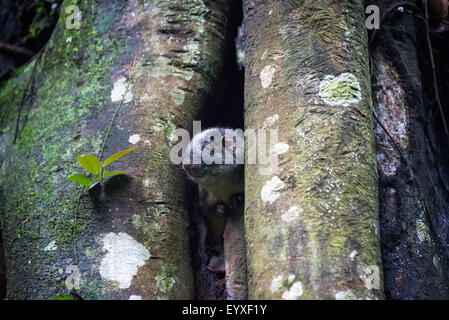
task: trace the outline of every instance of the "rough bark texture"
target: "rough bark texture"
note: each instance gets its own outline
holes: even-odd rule
[[[0,229],[0,299],[2,299],[6,298],[6,264],[4,252],[2,235],[1,234],[1,226]]]
[[[244,2],[246,30],[246,90],[245,95],[246,129],[278,129],[279,145],[270,145],[271,151],[279,155],[279,167],[269,175],[261,175],[261,165],[249,165],[246,170],[245,215],[250,299],[377,299],[383,297],[383,292],[379,232],[376,164],[367,43],[362,1],[287,1],[248,0]]]
[[[178,127],[190,128],[195,110],[209,99],[221,67],[227,9],[227,1],[176,0],[130,1],[74,1],[65,1],[58,24],[42,55],[6,83],[0,91],[1,117],[2,128],[0,154],[1,165],[0,182],[2,223],[7,261],[9,299],[47,299],[66,292],[65,283],[72,284],[84,299],[127,299],[131,298],[154,299],[194,298],[194,285],[187,231],[189,223],[184,203],[183,185],[184,177],[180,169],[169,162],[169,148],[177,140],[172,131]],[[105,157],[129,147],[139,139],[136,150],[112,165],[110,169],[127,170],[130,174],[106,181],[103,189],[82,197],[75,217],[78,188],[66,179],[67,175],[80,170],[76,157],[84,152],[98,155],[111,118],[119,101],[111,102],[126,86],[135,59],[137,63],[130,92],[116,119],[104,152]],[[82,15],[80,30],[65,28],[65,7],[71,4],[78,5]],[[13,144],[18,109],[21,113],[17,143]]]
[[[223,237],[224,241],[224,249],[226,264],[226,280],[227,300],[246,300],[248,297],[247,276],[246,253],[244,221],[244,204],[242,203],[234,210],[230,214],[227,219],[226,226]]]
[[[417,51],[419,44],[418,33],[426,34],[421,21],[414,19],[411,15],[396,13],[384,20],[372,43],[372,62],[374,111],[379,121],[376,126],[377,156],[379,175],[379,191],[382,254],[384,270],[386,299],[448,299],[447,255],[445,251],[444,222],[448,206],[447,195],[443,193],[446,188],[442,185],[436,162],[438,157],[431,148],[442,142],[429,140],[429,129],[433,127],[432,119],[427,119],[429,114],[423,99],[423,87]],[[377,4],[384,12],[393,5],[395,1],[375,1],[367,4]],[[425,35],[423,39],[423,60],[429,59]],[[433,105],[433,111],[438,113],[437,106]],[[433,87],[433,82],[429,82],[428,86]],[[427,101],[434,100],[429,97]]]

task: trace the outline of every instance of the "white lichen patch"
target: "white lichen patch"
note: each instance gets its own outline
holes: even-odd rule
[[[303,292],[303,290],[302,283],[298,281],[293,284],[289,290],[285,291],[282,295],[282,299],[285,300],[296,300],[302,296]]]
[[[358,252],[357,250],[353,250],[350,254],[349,257],[351,261],[354,261],[355,256],[359,253]]]
[[[131,295],[128,300],[142,300],[142,297],[139,295]]]
[[[272,127],[277,121],[279,119],[279,115],[277,114],[274,115],[269,117],[267,117],[263,123],[263,127],[266,128]]]
[[[335,299],[338,300],[355,300],[357,299],[353,292],[349,290],[345,291],[340,291],[335,294]]]
[[[128,142],[134,145],[138,143],[141,139],[140,135],[138,134],[133,134],[135,135],[131,135],[128,140]]]
[[[274,293],[278,291],[282,288],[283,284],[284,275],[282,274],[278,276],[277,275],[274,279],[273,277],[270,287],[271,292]]]
[[[262,87],[265,88],[265,89],[269,87],[272,81],[273,76],[276,70],[275,68],[270,65],[267,65],[267,66],[263,68],[260,74],[260,78]]]
[[[288,152],[289,148],[289,146],[288,144],[279,142],[280,143],[276,143],[273,147],[273,150],[274,154],[280,155],[285,153]]]
[[[57,249],[56,241],[54,240],[53,240],[42,250],[47,251],[56,251]]]
[[[294,274],[290,274],[287,279],[288,286],[289,285],[295,280],[296,276]]]
[[[116,102],[121,101],[124,95],[125,95],[124,99],[124,103],[128,103],[128,102],[132,101],[133,97],[131,90],[131,84],[129,87],[127,92],[126,90],[128,85],[127,80],[127,79],[123,77],[119,79],[114,83],[113,89],[111,93],[111,100],[112,102]]]
[[[261,191],[261,195],[262,201],[266,204],[271,204],[277,200],[279,198],[280,194],[278,191],[282,189],[284,187],[284,183],[277,176],[273,176],[270,180],[266,182]]]
[[[344,73],[336,77],[332,75],[326,76],[321,82],[319,86],[319,95],[324,102],[329,105],[334,106],[348,106],[360,102],[362,94],[361,93],[361,88],[358,80],[353,74],[349,73]]]
[[[101,276],[105,279],[118,282],[118,287],[121,289],[125,289],[130,287],[132,279],[137,273],[139,268],[144,265],[146,260],[150,258],[150,254],[146,247],[139,243],[126,233],[122,233],[116,234],[112,232],[103,237],[103,249],[107,251],[107,253],[101,262],[99,271]]]
[[[297,220],[299,217],[300,213],[304,212],[303,211],[303,209],[297,206],[294,206],[290,208],[283,214],[282,214],[281,218],[284,222],[289,223],[290,223]]]

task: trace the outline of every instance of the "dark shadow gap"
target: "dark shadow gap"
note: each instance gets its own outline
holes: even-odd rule
[[[43,48],[49,39],[54,29],[58,19],[62,0],[25,0],[21,1],[9,0],[2,0],[0,7],[0,46],[0,84],[13,75],[15,69],[20,67],[34,58],[39,51]]]
[[[242,4],[241,0],[232,1],[229,15],[224,62],[223,69],[219,79],[215,93],[211,98],[196,115],[195,120],[200,120],[202,130],[213,127],[220,127],[236,129],[244,129],[244,70],[240,69],[237,63],[236,42],[239,27],[242,25],[243,17]],[[186,196],[188,200],[188,207],[191,221],[190,238],[191,243],[193,268],[195,277],[196,299],[201,300],[226,300],[226,279],[224,273],[213,273],[207,270],[206,266],[207,260],[204,245],[204,240],[206,227],[199,203],[198,187],[192,182],[188,180],[187,185],[188,194]]]

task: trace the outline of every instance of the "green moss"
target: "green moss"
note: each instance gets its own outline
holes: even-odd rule
[[[172,265],[162,265],[161,269],[155,278],[156,280],[156,289],[160,292],[164,294],[169,294],[173,288],[176,282],[174,276],[176,272],[176,267]]]
[[[146,213],[142,215],[133,215],[132,220],[133,226],[145,235],[145,239],[144,245],[149,248],[151,248],[161,243],[166,240],[167,234],[167,226],[164,222],[163,224],[164,218],[162,218],[168,214],[169,210],[166,206],[162,205],[158,205],[156,206],[148,208]]]
[[[14,273],[18,274],[23,270],[37,274],[46,273],[53,264],[53,259],[60,255],[74,259],[73,245],[77,238],[87,230],[89,220],[81,219],[75,222],[74,212],[79,189],[65,178],[71,174],[81,170],[77,162],[77,155],[84,153],[99,154],[104,133],[98,129],[83,133],[89,120],[95,118],[109,103],[109,93],[111,89],[110,77],[112,68],[126,51],[117,33],[117,37],[105,37],[96,28],[97,24],[91,8],[89,2],[80,3],[80,9],[83,13],[83,24],[79,30],[64,28],[64,22],[67,17],[65,7],[78,1],[66,1],[61,11],[60,20],[50,41],[47,45],[41,60],[31,63],[19,71],[15,77],[6,82],[0,91],[0,119],[2,124],[0,158],[3,162],[0,168],[0,184],[2,191],[8,190],[8,195],[5,201],[5,215],[2,215],[2,223],[8,254],[14,257],[15,262]],[[12,144],[19,105],[24,87],[29,80],[34,63],[39,63],[36,67],[36,91],[22,107],[21,124],[17,144]],[[40,281],[40,297],[47,297],[54,294],[56,286],[55,280],[45,276],[45,281]],[[28,243],[32,243],[34,248],[45,248],[54,241],[57,251],[43,251],[39,254],[24,247]],[[103,32],[114,27],[113,18],[99,21]],[[36,281],[31,279],[17,279],[14,281]],[[81,133],[76,139],[72,138],[75,132]],[[30,265],[28,261],[30,255],[34,256]],[[82,200],[80,212],[84,208]],[[21,244],[19,249],[14,243]]]

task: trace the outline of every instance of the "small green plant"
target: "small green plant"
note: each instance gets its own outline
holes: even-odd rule
[[[106,172],[105,167],[114,162],[131,151],[137,147],[132,147],[132,148],[121,151],[107,158],[102,164],[96,156],[89,154],[78,156],[78,160],[81,165],[88,173],[92,174],[91,178],[85,175],[76,173],[69,176],[68,180],[79,184],[85,187],[84,191],[88,191],[100,183],[101,184],[104,179],[111,176],[128,173],[125,171],[120,171]]]

